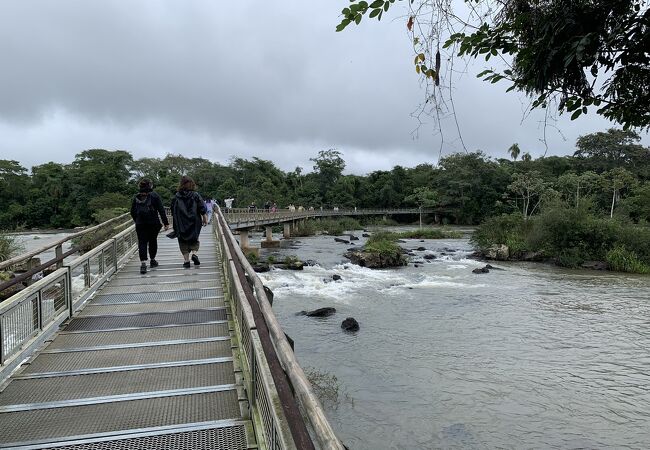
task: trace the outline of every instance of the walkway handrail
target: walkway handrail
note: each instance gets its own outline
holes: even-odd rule
[[[69,235],[54,242],[29,252],[4,261],[0,263],[0,270],[4,269],[29,259],[39,254],[56,247],[59,248],[66,242],[102,228],[112,223],[117,222],[130,216],[130,213],[126,213],[94,226]]]
[[[29,357],[50,337],[57,331],[59,325],[72,316],[95,291],[109,278],[137,247],[137,238],[134,224],[100,244],[90,251],[69,262],[54,272],[22,290],[0,304],[0,384],[21,364]],[[123,215],[110,221],[126,217]],[[97,227],[83,231],[90,232]]]
[[[233,257],[237,259],[243,268],[247,277],[252,281],[255,295],[268,329],[280,363],[291,383],[297,402],[310,425],[321,448],[336,450],[344,450],[343,446],[336,436],[310,383],[295,357],[294,353],[272,309],[261,281],[243,253],[229,227],[221,227],[221,220],[225,224],[225,217],[218,207],[215,211],[216,218],[215,223],[220,230],[219,236],[229,240],[234,253]]]

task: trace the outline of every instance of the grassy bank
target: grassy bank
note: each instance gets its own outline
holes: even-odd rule
[[[560,266],[569,267],[579,267],[587,261],[605,261],[611,270],[635,273],[650,273],[650,226],[628,223],[609,218],[596,217],[589,210],[557,207],[546,210],[541,214],[525,220],[519,215],[505,215],[489,219],[480,226],[473,235],[472,242],[478,251],[485,253],[496,246],[507,246],[508,258],[514,260],[526,259],[533,253],[539,258],[550,259]]]

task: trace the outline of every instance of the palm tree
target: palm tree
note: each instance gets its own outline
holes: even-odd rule
[[[512,144],[508,150],[508,151],[513,160],[517,160],[518,157],[521,151],[519,146],[518,143],[514,143],[513,146]]]
[[[527,152],[522,155],[522,161],[524,161],[528,162],[532,160],[531,154]]]

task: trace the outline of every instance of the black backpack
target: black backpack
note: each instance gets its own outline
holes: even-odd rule
[[[135,210],[136,218],[145,221],[153,219],[155,216],[156,212],[152,204],[151,195],[147,193],[143,199],[140,195],[135,195]]]

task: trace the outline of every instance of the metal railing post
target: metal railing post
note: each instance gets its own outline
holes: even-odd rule
[[[65,295],[68,308],[69,312],[69,317],[72,317],[73,313],[73,309],[72,288],[72,278],[71,271],[70,267],[66,267],[66,284]]]
[[[56,264],[56,268],[59,269],[63,266],[63,262],[62,257],[63,253],[62,248],[62,244],[60,244],[56,246],[55,251],[55,255],[58,260]]]
[[[5,351],[4,350],[4,316],[0,316],[0,365],[1,367],[4,363],[4,355]]]
[[[39,289],[37,293],[37,308],[38,322],[39,330],[43,330],[43,324],[42,303],[42,289]]]
[[[117,244],[117,239],[113,239],[113,241],[111,247],[113,254],[113,263],[115,271],[116,273],[118,269],[118,263]]]

